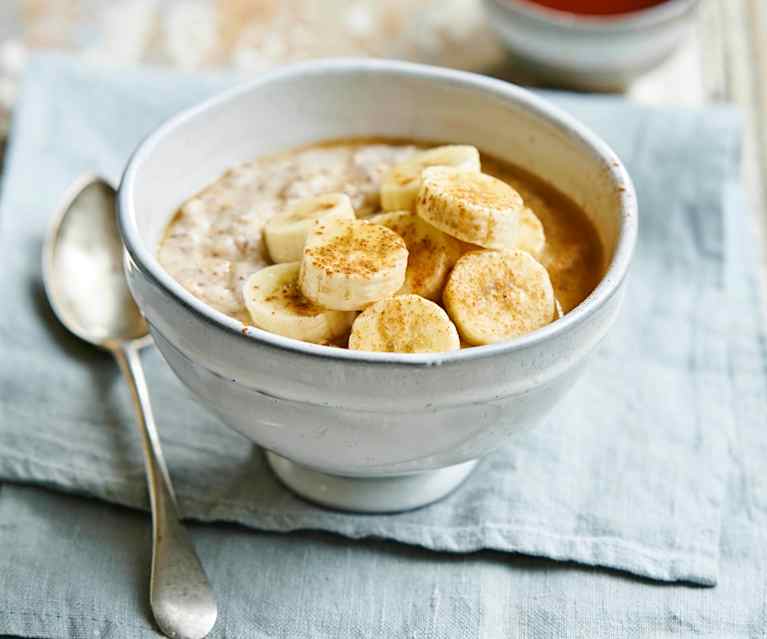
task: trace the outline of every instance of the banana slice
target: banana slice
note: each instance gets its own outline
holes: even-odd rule
[[[423,171],[421,188],[415,209],[418,215],[442,231],[461,240],[487,248],[500,249],[513,249],[518,239],[521,213],[524,207],[522,198],[517,191],[504,182],[488,175],[447,167],[433,167]]]
[[[372,303],[396,293],[404,284],[408,253],[403,239],[391,230],[381,225],[359,220],[332,219],[315,222],[308,236],[304,250],[299,279],[301,290],[306,297],[322,307],[342,311],[360,310]]]
[[[451,166],[478,173],[481,169],[479,152],[475,147],[466,145],[448,145],[417,152],[401,163],[389,170],[382,178],[380,195],[382,208],[386,211],[408,210],[413,212],[421,184],[421,173],[425,168],[437,166]]]
[[[286,210],[275,215],[266,224],[264,228],[264,238],[271,260],[276,263],[291,262],[301,260],[306,237],[314,221],[321,219],[341,218],[354,219],[355,215],[350,198],[344,193],[331,193],[314,197],[303,199]]]
[[[519,221],[518,236],[515,244],[515,248],[529,253],[537,259],[542,255],[545,245],[545,235],[543,225],[540,220],[530,208],[524,207],[521,212]]]
[[[409,252],[404,286],[397,292],[402,295],[412,293],[431,300],[438,300],[441,296],[447,276],[463,252],[460,242],[432,226],[409,211],[398,211],[378,214],[368,219],[371,222],[384,225],[402,237]]]
[[[355,317],[355,313],[323,309],[304,298],[298,286],[299,262],[293,262],[274,265],[261,269],[248,278],[243,286],[243,298],[254,325],[262,329],[284,336],[315,343],[327,343],[348,332]]]
[[[370,306],[358,316],[353,325],[348,347],[353,350],[408,353],[453,351],[460,349],[460,342],[457,330],[445,311],[435,303],[417,295],[410,294],[397,296],[382,300]]]
[[[528,253],[517,250],[507,251],[478,251],[467,253],[458,261],[449,278],[443,294],[444,303],[450,317],[456,324],[464,340],[475,345],[491,344],[525,334],[550,323],[555,318],[555,298],[549,275],[545,268]]]

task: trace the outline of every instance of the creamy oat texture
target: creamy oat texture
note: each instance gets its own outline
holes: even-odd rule
[[[359,218],[378,212],[380,179],[385,171],[414,152],[417,147],[410,144],[374,141],[347,141],[316,145],[252,161],[231,169],[215,182],[183,204],[170,223],[158,252],[159,261],[169,273],[195,296],[220,311],[246,323],[250,322],[241,294],[242,285],[249,275],[270,263],[263,241],[263,226],[272,215],[303,198],[331,192],[344,192],[350,197]],[[548,185],[508,165],[483,156],[482,170],[507,182],[519,191],[525,202],[542,221],[546,235],[546,246],[540,260],[549,272],[556,295],[566,313],[582,301],[598,283],[603,271],[602,251],[596,232],[581,210]]]
[[[173,219],[161,244],[158,257],[165,269],[191,293],[218,310],[246,322],[249,318],[242,299],[241,288],[248,276],[269,263],[262,235],[263,226],[272,215],[303,198],[331,192],[345,192],[350,198],[359,217],[375,212],[379,205],[378,191],[382,172],[414,152],[415,146],[367,143],[320,145],[259,159],[231,169],[215,182],[185,203]]]

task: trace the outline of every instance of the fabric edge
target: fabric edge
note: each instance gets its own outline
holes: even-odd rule
[[[384,525],[368,525],[344,521],[334,516],[341,513],[277,513],[251,509],[237,517],[214,509],[184,519],[207,525],[218,523],[236,524],[263,532],[287,532],[320,531],[356,540],[374,539],[420,547],[433,552],[470,553],[484,550],[533,556],[554,561],[566,561],[611,570],[624,570],[636,576],[663,582],[681,582],[704,586],[715,586],[718,578],[718,552],[714,555],[702,549],[693,551],[656,549],[617,539],[545,534],[538,529],[488,524],[480,524],[461,529],[448,527],[431,528],[423,525],[403,526],[401,522]],[[39,464],[26,462],[23,469],[0,458],[0,472],[10,481],[25,485],[35,485],[50,491],[105,501],[110,504],[147,512],[147,502],[125,498],[120,490],[104,490],[103,479],[101,484]],[[198,500],[180,495],[181,506]],[[396,540],[393,536],[391,525],[396,527]],[[334,519],[331,529],[328,519]]]

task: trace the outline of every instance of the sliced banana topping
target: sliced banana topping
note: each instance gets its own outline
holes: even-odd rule
[[[383,176],[381,186],[381,204],[384,211],[415,210],[415,204],[421,185],[421,174],[425,168],[437,166],[449,166],[479,173],[480,169],[480,156],[476,147],[465,145],[448,145],[417,152],[401,163],[395,166]]]
[[[447,167],[436,167],[423,170],[421,187],[416,206],[416,211],[418,215],[442,231],[461,240],[487,248],[510,249],[515,247],[519,233],[520,217],[524,206],[522,198],[517,191],[504,182],[488,175]]]
[[[350,198],[344,193],[331,193],[301,200],[288,209],[273,216],[266,224],[264,228],[264,238],[271,260],[276,263],[299,261],[302,257],[303,250],[307,235],[314,221],[335,218],[354,219],[355,215]]]
[[[338,310],[360,310],[372,303],[395,294],[404,285],[408,254],[404,240],[394,232],[382,225],[360,220],[332,219],[316,221],[312,227],[305,245],[299,278],[300,288],[306,297],[322,307]]]
[[[346,312],[324,309],[307,300],[301,293],[298,285],[299,261],[274,265],[262,269],[251,275],[246,281],[243,287],[243,298],[254,326],[284,336],[315,343],[327,343],[348,333],[356,314],[352,312]]]
[[[415,294],[431,300],[439,300],[448,274],[463,252],[460,242],[444,233],[409,211],[399,211],[378,214],[368,219],[372,222],[384,225],[402,237],[409,252],[404,286],[399,290],[399,294]]]
[[[535,330],[551,322],[555,316],[555,300],[552,286],[547,270],[528,253],[517,250],[505,251],[478,251],[467,253],[458,261],[449,278],[443,294],[444,303],[450,317],[455,322],[462,337],[465,341],[475,345],[489,344],[513,338]]]
[[[543,224],[540,220],[530,208],[526,207],[521,211],[519,222],[518,236],[514,247],[529,253],[537,259],[542,255],[545,245],[545,237]]]
[[[454,351],[460,349],[460,342],[457,330],[445,311],[435,303],[417,295],[410,294],[397,296],[382,300],[370,306],[358,316],[353,325],[348,347],[354,350],[409,353]]]

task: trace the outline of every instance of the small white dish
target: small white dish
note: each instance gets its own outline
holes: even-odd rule
[[[545,100],[516,86],[478,75],[394,61],[345,59],[310,62],[275,71],[171,118],[143,141],[129,162],[119,192],[119,222],[127,251],[126,270],[131,290],[148,321],[157,346],[180,379],[225,422],[270,452],[268,459],[282,481],[302,496],[326,505],[360,511],[385,512],[419,507],[447,494],[465,478],[478,460],[519,432],[538,425],[577,379],[588,357],[611,326],[618,311],[637,232],[637,206],[632,182],[616,155],[594,134]],[[209,307],[180,286],[159,264],[155,250],[171,215],[182,202],[234,165],[266,154],[325,139],[368,135],[466,142],[546,178],[582,206],[599,230],[609,265],[601,283],[581,305],[553,324],[510,342],[447,353],[412,354],[366,353],[305,343],[249,327]]]
[[[539,78],[551,84],[562,87],[589,90],[619,90],[625,88],[629,83],[667,58],[687,36],[693,24],[699,0],[667,0],[662,4],[634,12],[607,16],[593,16],[569,13],[547,8],[525,0],[483,0],[490,23],[512,54]]]

